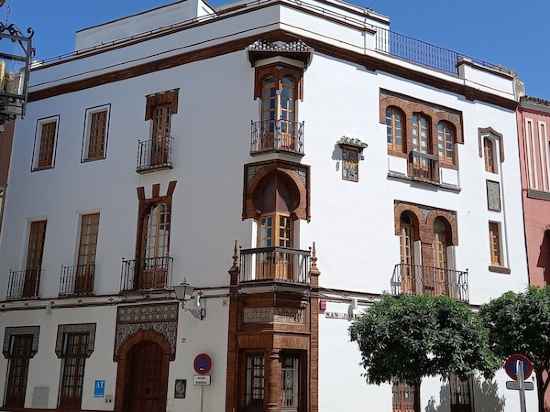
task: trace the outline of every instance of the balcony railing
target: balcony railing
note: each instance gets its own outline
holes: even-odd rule
[[[173,167],[173,152],[174,140],[171,136],[167,138],[138,141],[137,165],[136,170],[139,173],[146,173],[161,169],[169,169]]]
[[[270,151],[279,151],[292,153],[300,155],[304,155],[304,123],[285,120],[266,120],[262,121],[251,122],[251,146],[250,150],[251,154],[260,153]]]
[[[122,260],[121,283],[121,292],[157,290],[164,290],[169,288],[171,284],[171,280],[173,263],[173,257],[160,257],[146,258],[138,260]]]
[[[437,156],[416,151],[415,150],[409,152],[408,164],[409,176],[414,179],[435,183],[439,183],[440,179],[439,172],[439,161]]]
[[[241,250],[240,259],[240,282],[252,282],[273,281],[285,283],[304,284],[309,284],[310,263],[310,251],[301,250],[281,247],[266,247],[268,248],[245,249]]]
[[[67,266],[63,266],[61,272],[59,296],[81,296],[92,295],[94,291],[95,264],[84,264],[86,265]]]
[[[401,264],[397,264],[394,269],[391,281],[392,291],[393,295],[408,294],[425,294],[435,296],[449,296],[460,301],[469,302],[469,293],[468,272],[420,265]]]
[[[42,273],[42,269],[39,268],[35,269],[28,269],[21,271],[10,271],[8,282],[7,297],[8,300],[28,299],[37,298],[39,295],[39,291],[40,281]]]

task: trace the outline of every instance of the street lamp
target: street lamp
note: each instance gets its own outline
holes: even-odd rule
[[[24,116],[28,90],[30,68],[34,54],[34,50],[32,46],[32,38],[35,32],[29,27],[25,35],[13,24],[5,24],[0,22],[0,126],[7,122]]]
[[[195,293],[195,289],[184,278],[184,281],[178,285],[174,286],[176,297],[182,304],[182,309],[187,311],[193,315],[196,319],[204,320],[206,316],[206,309],[203,304],[202,296],[202,292]],[[187,301],[194,299],[194,303],[191,308],[187,308],[185,305]]]

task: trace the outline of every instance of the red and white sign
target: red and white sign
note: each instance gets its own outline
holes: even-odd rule
[[[194,370],[200,375],[206,375],[211,371],[212,367],[212,360],[210,356],[208,354],[204,353],[200,353],[195,357],[194,362]]]
[[[508,376],[513,380],[518,380],[518,365],[521,363],[523,370],[523,378],[525,379],[529,378],[533,371],[533,365],[529,358],[524,355],[520,354],[513,354],[508,357],[505,362],[504,368]]]

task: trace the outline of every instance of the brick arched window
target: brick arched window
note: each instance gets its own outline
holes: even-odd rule
[[[405,152],[406,145],[405,136],[405,130],[404,123],[405,117],[402,111],[398,108],[394,106],[389,106],[386,110],[387,141],[389,151],[400,152]]]
[[[438,156],[441,162],[447,164],[455,164],[455,152],[456,132],[454,127],[451,123],[444,121],[440,121],[437,126],[438,141],[437,139]]]

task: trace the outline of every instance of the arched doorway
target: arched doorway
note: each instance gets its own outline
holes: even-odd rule
[[[128,338],[119,350],[117,375],[116,410],[123,412],[165,412],[166,408],[170,354],[169,345],[164,337],[156,332],[141,330]]]

